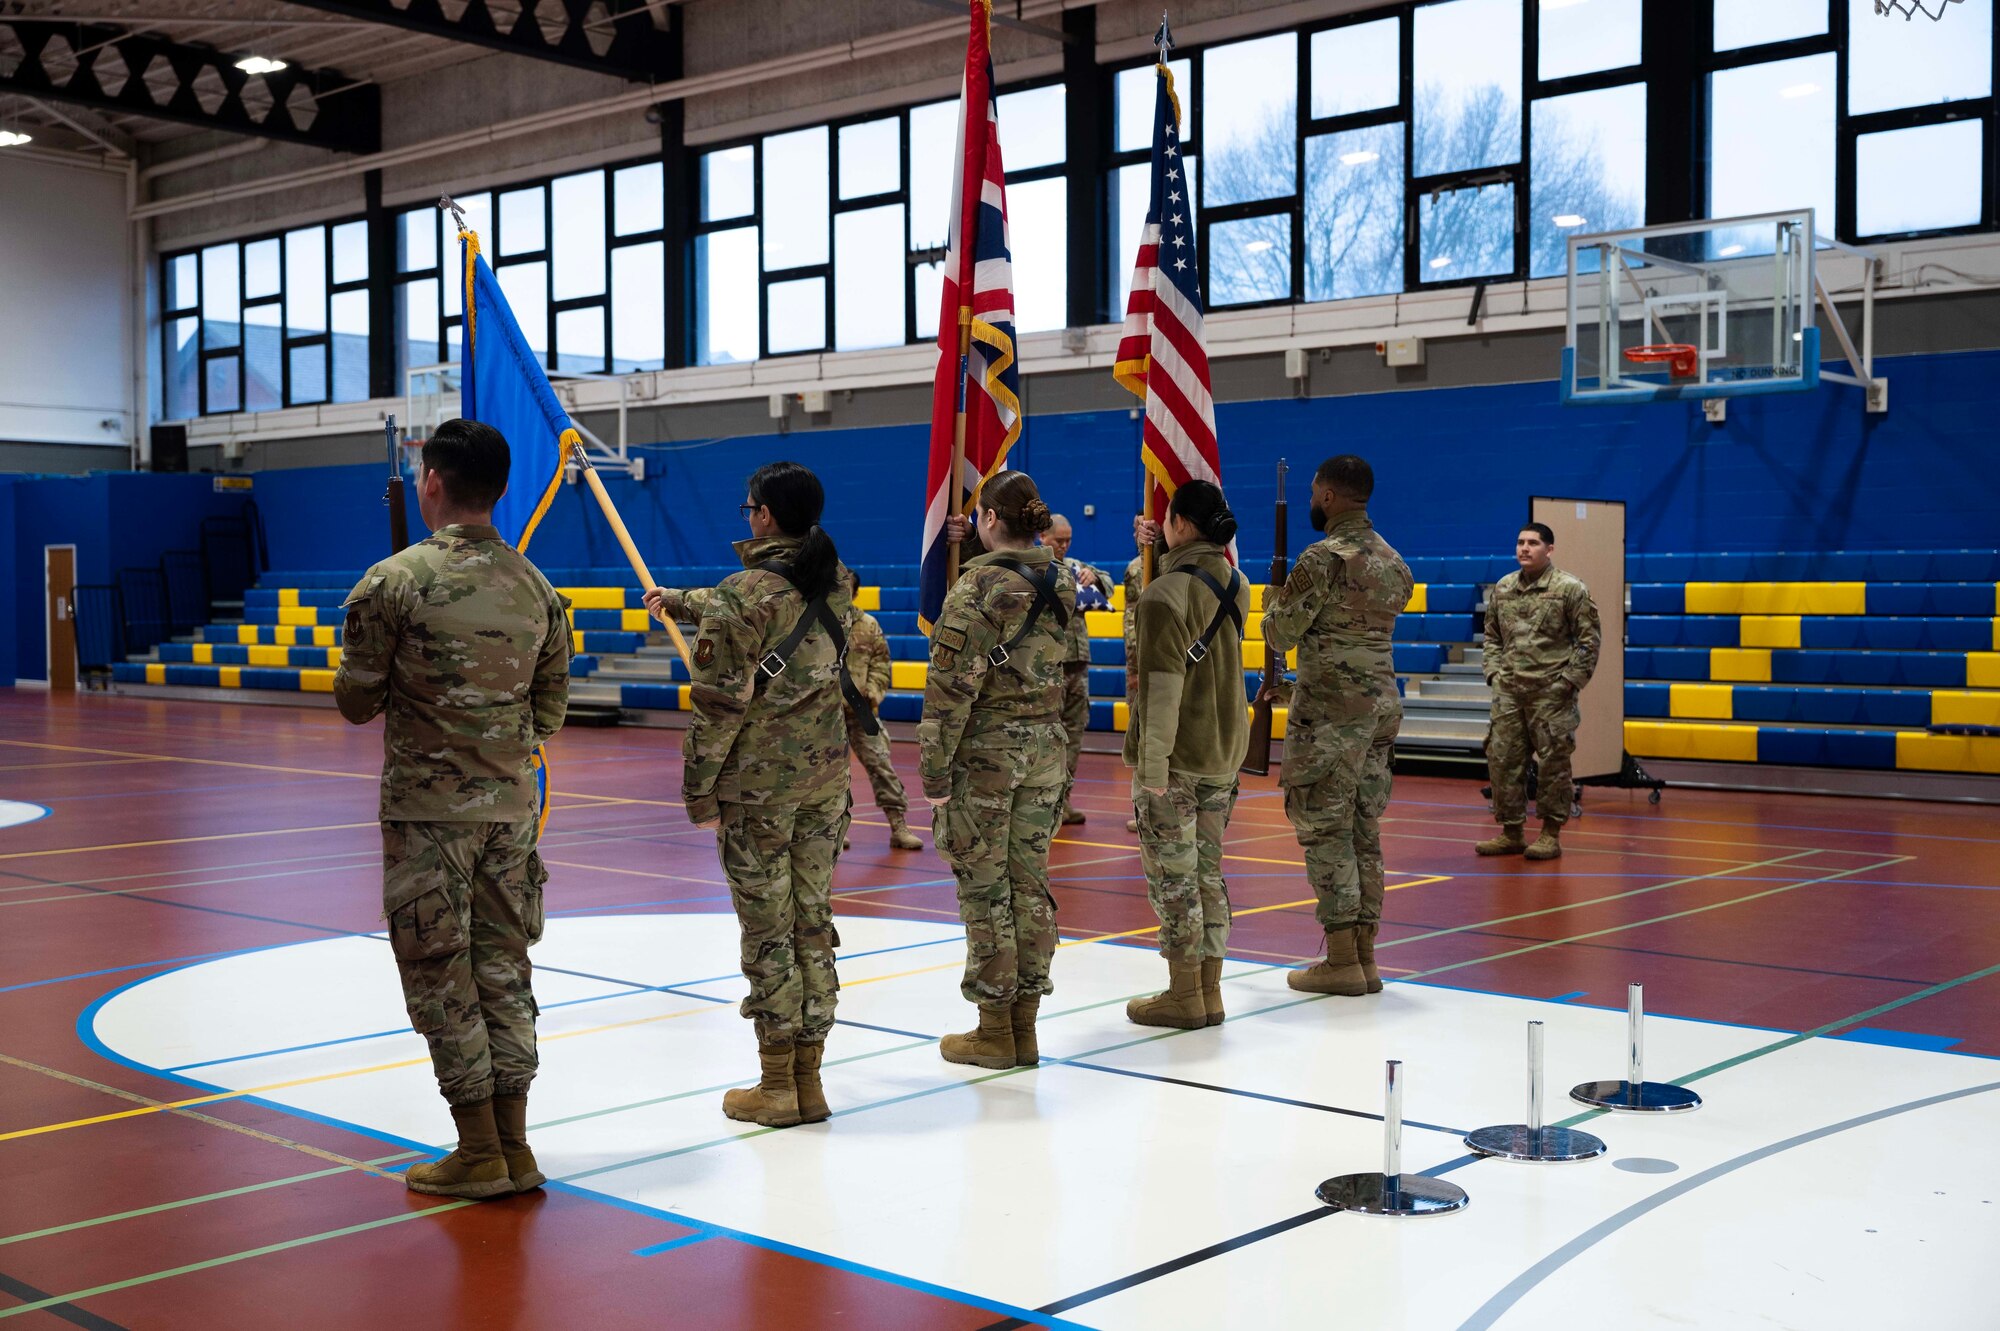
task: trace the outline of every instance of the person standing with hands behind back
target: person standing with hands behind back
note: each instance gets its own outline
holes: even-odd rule
[[[1050,527],[1051,513],[1026,473],[1005,470],[983,484],[977,502],[977,535],[985,552],[963,564],[959,579],[946,595],[933,633],[920,738],[920,776],[933,812],[933,842],[954,872],[968,952],[961,993],[980,1013],[976,1030],[944,1037],[939,1051],[946,1061],[998,1069],[1038,1063],[1036,1021],[1041,998],[1051,992],[1050,963],[1058,936],[1047,866],[1067,782],[1066,739],[1062,718],[1067,629],[1075,610],[1075,586],[1067,571],[1035,537]]]
[[[1169,551],[1136,604],[1136,725],[1127,731],[1123,758],[1134,770],[1133,796],[1150,901],[1160,922],[1159,947],[1170,971],[1168,991],[1128,1002],[1127,1018],[1137,1024],[1192,1029],[1224,1021],[1219,985],[1230,924],[1230,905],[1221,866],[1222,841],[1238,794],[1238,773],[1250,742],[1240,645],[1250,590],[1225,553],[1238,525],[1218,486],[1198,479],[1179,486],[1171,501],[1163,531]]]
[[[842,696],[844,635],[837,626],[850,612],[847,577],[831,540],[818,524],[824,505],[823,487],[811,470],[790,461],[760,467],[749,479],[743,512],[752,535],[734,546],[745,567],[705,595],[682,598],[700,606],[693,656],[693,718],[683,737],[683,801],[694,825],[713,829],[741,932],[741,968],[751,987],[741,1012],[754,1022],[762,1074],[758,1087],[727,1091],[722,1106],[727,1118],[777,1128],[830,1116],[819,1069],[839,995],[829,888],[849,818],[849,764]],[[675,594],[655,587],[644,598],[655,615],[667,612]]]
[[[1489,592],[1482,666],[1492,695],[1491,725],[1486,747],[1493,794],[1493,811],[1502,833],[1474,847],[1481,856],[1523,854],[1533,861],[1560,857],[1559,833],[1575,798],[1570,764],[1581,715],[1576,700],[1596,670],[1601,643],[1600,617],[1584,583],[1552,563],[1554,535],[1549,527],[1535,522],[1521,529],[1517,538],[1517,571],[1504,576]],[[1537,765],[1537,804],[1542,820],[1540,835],[1531,846],[1523,838],[1526,809],[1526,763],[1531,753]]]

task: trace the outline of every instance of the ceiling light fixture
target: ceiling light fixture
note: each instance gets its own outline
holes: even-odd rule
[[[8,130],[0,130],[0,148],[24,145],[32,142],[33,136],[27,133]]]
[[[270,74],[288,68],[288,62],[252,55],[235,62],[235,67],[253,76]]]

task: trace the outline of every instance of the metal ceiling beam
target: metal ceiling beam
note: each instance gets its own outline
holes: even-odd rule
[[[1028,33],[1063,44],[1075,44],[1078,39],[1070,33],[1004,13],[996,5],[991,14],[991,21],[996,25]],[[968,10],[963,0],[915,0],[915,2],[964,14]]]
[[[645,83],[672,78],[674,33],[655,26],[644,0],[542,0],[536,5],[522,5],[518,16],[497,18],[487,0],[462,0],[452,5],[457,17],[448,17],[439,0],[334,0],[288,0],[293,4],[344,17],[360,19]]]
[[[256,77],[234,67],[235,55],[109,24],[20,21],[0,13],[0,29],[9,32],[20,50],[12,57],[0,52],[0,90],[111,112],[120,112],[218,130],[295,142],[338,151],[365,153],[380,150],[380,90],[335,71],[288,68]]]
[[[29,103],[70,129],[110,151],[129,158],[137,156],[136,145],[131,136],[96,113],[81,106],[65,107],[47,100],[30,98]]]

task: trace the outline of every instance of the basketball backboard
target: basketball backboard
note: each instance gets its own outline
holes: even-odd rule
[[[1561,394],[1568,405],[1715,398],[1813,389],[1820,380],[1819,330],[1814,318],[1817,248],[1813,210],[1691,222],[1575,236],[1568,241],[1567,333]]]

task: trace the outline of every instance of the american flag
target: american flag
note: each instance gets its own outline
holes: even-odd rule
[[[940,614],[947,586],[949,548],[943,534],[947,514],[966,511],[979,486],[1000,470],[1022,428],[1003,171],[994,98],[990,42],[990,0],[970,0],[971,23],[962,93],[950,235],[944,269],[920,578],[920,620],[926,632]],[[951,476],[957,417],[964,413],[963,459],[958,477]]]
[[[1117,381],[1146,403],[1141,461],[1157,483],[1148,517],[1163,522],[1170,499],[1183,482],[1199,479],[1220,484],[1220,469],[1196,256],[1193,197],[1179,144],[1179,108],[1171,70],[1160,63],[1156,99],[1150,204],[1137,256],[1114,372]]]

